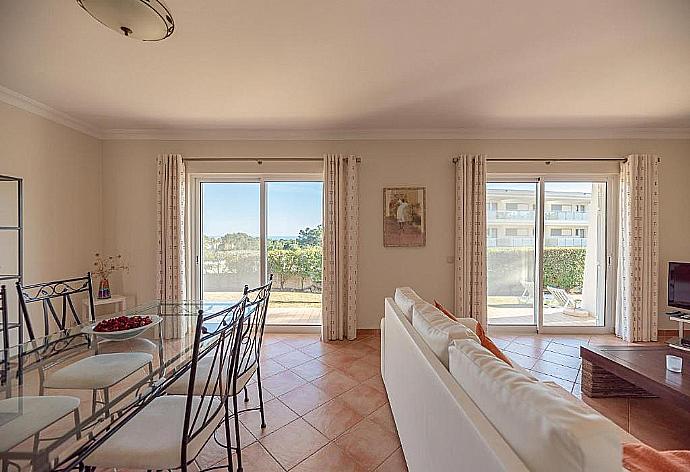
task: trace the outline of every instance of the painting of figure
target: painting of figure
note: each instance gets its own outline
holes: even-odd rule
[[[404,187],[402,188],[384,188],[383,193],[384,201],[383,214],[384,212],[383,237],[384,247],[412,247],[425,246],[426,238],[426,196],[424,187]]]

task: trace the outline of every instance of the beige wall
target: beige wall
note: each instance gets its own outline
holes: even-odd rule
[[[690,207],[685,191],[690,173],[690,140],[463,140],[331,141],[101,141],[0,102],[0,173],[23,177],[25,181],[25,277],[28,282],[80,274],[90,269],[93,252],[123,253],[132,267],[130,273],[115,276],[113,286],[142,302],[154,297],[156,220],[155,205],[155,156],[161,153],[176,152],[195,157],[316,157],[325,152],[355,153],[362,156],[361,183],[360,328],[376,328],[382,311],[382,300],[398,285],[412,285],[425,297],[451,305],[453,266],[447,259],[453,255],[453,168],[449,158],[460,152],[483,152],[491,156],[530,157],[562,156],[579,157],[616,156],[634,152],[654,152],[662,156],[661,181],[661,230],[660,311],[666,308],[666,268],[668,260],[690,260]],[[384,248],[382,244],[382,187],[410,185],[427,186],[428,231],[426,248]],[[674,327],[662,317],[661,327]]]
[[[103,146],[103,200],[104,204],[103,237],[106,250],[126,255],[132,268],[130,273],[114,280],[116,286],[143,301],[154,297],[156,229],[155,196],[155,157],[160,153],[177,152],[189,157],[314,157],[326,152],[356,153],[362,156],[361,175],[360,274],[360,328],[376,328],[382,314],[383,298],[391,294],[395,286],[412,285],[422,296],[451,305],[453,266],[448,261],[453,254],[454,178],[450,158],[459,152],[482,153],[504,157],[542,157],[553,156],[586,157],[619,156],[634,152],[654,152],[662,156],[661,185],[661,230],[660,311],[666,308],[666,267],[669,260],[690,260],[690,207],[685,190],[690,176],[690,140],[435,140],[353,141],[104,141]],[[384,248],[382,242],[382,188],[388,186],[413,186],[426,186],[428,203],[427,246],[422,248]],[[662,316],[661,327],[674,327]]]
[[[22,177],[24,181],[24,281],[30,283],[84,274],[91,268],[93,252],[101,248],[101,141],[28,112],[0,102],[0,174]]]

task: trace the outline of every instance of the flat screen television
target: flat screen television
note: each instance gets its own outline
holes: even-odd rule
[[[674,262],[669,262],[668,289],[668,306],[677,308],[690,309],[690,263]]]

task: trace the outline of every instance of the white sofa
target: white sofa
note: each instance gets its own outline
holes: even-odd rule
[[[558,385],[539,381],[520,368],[513,368],[493,356],[470,336],[459,335],[456,328],[449,329],[447,357],[431,346],[424,339],[437,344],[438,337],[430,338],[425,329],[418,330],[421,321],[415,318],[415,311],[431,313],[430,304],[420,298],[409,287],[396,290],[395,298],[385,298],[385,316],[381,323],[381,370],[408,467],[411,472],[479,471],[483,472],[516,471],[598,472],[621,471],[621,443],[635,439],[611,422],[574,398],[570,399]],[[465,326],[474,327],[474,320],[460,320]],[[450,359],[448,368],[439,358]]]

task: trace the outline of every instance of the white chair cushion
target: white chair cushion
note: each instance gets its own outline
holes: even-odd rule
[[[0,400],[0,416],[3,420],[0,424],[0,453],[8,450],[69,414],[75,411],[79,406],[80,402],[79,398],[67,396],[25,396]]]
[[[86,465],[107,468],[148,469],[158,470],[179,468],[181,464],[181,449],[187,396],[171,396],[157,397],[90,455],[85,460]],[[207,428],[195,437],[188,446],[187,458],[192,461],[223,419],[224,410],[221,406],[218,413],[210,423]],[[201,421],[209,401],[212,401],[212,409],[220,405],[220,400],[214,396],[212,400],[205,396],[202,413],[197,421]],[[201,397],[193,397],[191,410],[193,418],[201,401]]]
[[[411,323],[413,315],[413,308],[415,304],[426,304],[427,302],[416,294],[412,288],[408,287],[400,287],[395,289],[394,300],[395,302]]]
[[[477,344],[466,340],[457,340],[450,349],[450,372],[475,403],[532,472],[597,472],[620,471],[622,462],[620,438],[616,426],[607,419],[595,412],[563,398],[542,383],[529,378],[517,370],[510,367]]]
[[[427,303],[422,304],[416,304],[413,308],[413,318],[412,322],[413,326],[447,369],[448,365],[448,348],[451,342],[456,339],[469,339],[479,343],[480,341],[476,334],[470,329],[461,323],[450,319],[438,309]]]
[[[112,353],[133,352],[144,352],[146,353],[157,354],[159,350],[156,343],[148,339],[141,337],[134,338],[120,341],[111,340],[99,342],[98,347],[98,354]]]
[[[153,361],[153,355],[146,353],[115,353],[113,354],[102,354],[86,357],[75,362],[48,375],[44,383],[45,388],[74,389],[100,389],[112,386]]]
[[[204,395],[204,391],[211,367],[213,364],[213,375],[205,394],[211,394],[212,386],[218,374],[219,363],[217,361],[214,365],[212,356],[206,356],[199,360],[195,377],[194,395]],[[241,372],[237,379],[235,395],[242,390],[257,370],[258,365],[254,360],[253,356],[244,362],[245,366],[250,365],[250,369],[240,368]],[[180,395],[186,395],[188,392],[189,379],[191,371],[189,369],[166,390],[167,394]],[[225,378],[221,378],[221,383],[225,381]],[[220,391],[215,394],[219,395]]]

